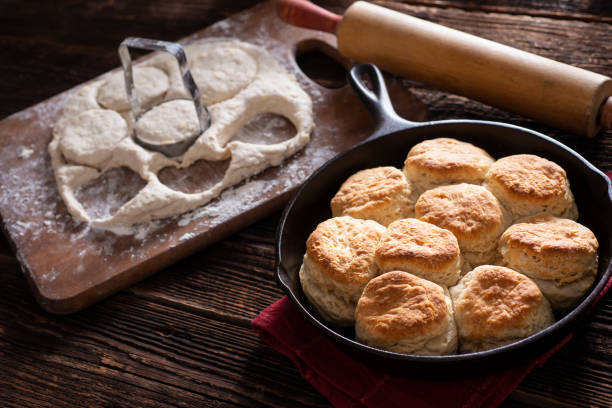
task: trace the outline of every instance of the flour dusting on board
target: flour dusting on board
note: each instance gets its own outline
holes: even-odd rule
[[[180,241],[186,241],[191,239],[195,237],[197,235],[193,233],[186,233],[180,237],[179,240]]]
[[[19,152],[19,157],[22,159],[29,159],[33,152],[33,150],[27,147],[22,147],[20,153]]]
[[[370,132],[367,114],[352,114],[353,107],[361,105],[349,89],[330,90],[321,87],[300,72],[291,54],[293,45],[309,36],[324,38],[307,30],[301,30],[285,25],[276,18],[271,3],[266,2],[189,37],[186,42],[198,40],[204,37],[235,37],[264,48],[288,71],[293,75],[312,101],[316,126],[309,144],[302,150],[224,191],[217,199],[184,214],[109,230],[94,228],[89,223],[76,221],[68,212],[60,196],[47,150],[51,137],[52,128],[67,100],[91,83],[112,77],[119,69],[106,74],[86,84],[0,121],[0,134],[4,142],[0,147],[0,211],[6,231],[16,249],[16,256],[47,309],[59,313],[73,312],[157,270],[196,249],[195,244],[211,242],[230,228],[235,229],[254,221],[254,217],[272,211],[266,209],[277,197],[295,189],[317,168],[338,153],[361,140]],[[143,177],[123,170],[119,170],[93,182],[80,193],[105,198],[97,202],[91,200],[88,210],[94,213],[111,214],[123,203],[141,190]],[[242,140],[263,145],[281,142],[296,133],[283,117],[253,117],[253,123],[241,124],[229,143]],[[70,303],[67,299],[78,299],[78,303]],[[338,117],[329,114],[333,111],[339,113]]]
[[[58,276],[59,274],[60,273],[53,268],[48,272],[43,274],[42,276],[42,280],[47,282],[51,282],[55,280]]]
[[[54,103],[42,102],[27,109],[16,113],[7,118],[8,119],[24,122],[34,122],[29,125],[35,126],[38,125],[42,128],[45,128],[53,123],[56,119],[61,107],[66,100],[70,96],[71,92],[66,92],[54,98],[55,99]]]

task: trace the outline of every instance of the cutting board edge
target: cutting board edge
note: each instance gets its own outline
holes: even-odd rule
[[[65,296],[53,296],[40,290],[44,285],[38,285],[26,262],[20,261],[21,268],[34,294],[37,301],[44,310],[52,314],[63,315],[78,312],[147,278],[199,251],[282,209],[299,187],[299,185],[271,199],[264,205],[258,206],[239,215],[193,238],[173,247],[169,250],[158,254],[132,267],[118,272],[111,278],[76,294],[69,294]],[[10,244],[13,249],[15,244],[9,239]],[[3,223],[2,222],[3,232],[7,237]],[[18,258],[22,255],[16,251]]]
[[[267,199],[258,206],[227,220],[227,224],[216,225],[212,230],[220,230],[211,236],[207,235],[208,230],[202,230],[191,239],[174,245],[164,253],[158,253],[136,265],[117,271],[112,277],[76,294],[69,294],[65,296],[55,296],[40,290],[41,286],[35,279],[35,275],[30,270],[28,264],[22,256],[19,260],[21,268],[26,277],[39,304],[50,313],[59,314],[73,313],[116,293],[137,282],[160,271],[164,268],[232,234],[281,208],[300,185],[300,182],[278,196]],[[291,67],[298,70],[298,74],[307,78],[317,93],[325,89],[302,73],[295,59],[295,49],[298,43],[305,40],[317,40],[335,47],[335,37],[329,34],[291,27],[294,32],[289,42],[283,41],[274,44],[271,49],[282,50],[291,55],[286,57]],[[16,113],[10,115],[5,119],[24,120],[32,116],[39,118],[39,108],[44,109],[47,105],[59,102],[61,108],[70,95],[89,83],[99,80],[117,71],[120,67],[110,70]],[[210,36],[219,36],[210,30],[217,22],[178,40],[185,44]],[[222,22],[232,18],[244,19],[243,17],[255,12],[259,13],[268,12],[273,2],[264,2],[231,16]],[[21,254],[5,229],[2,229],[19,258]],[[415,99],[419,106],[415,106],[421,113],[426,111],[423,105]],[[4,118],[0,123],[0,131],[5,122]],[[51,131],[45,125],[44,131]],[[279,49],[279,43],[285,44]],[[118,287],[113,285],[119,281]],[[239,219],[243,214],[245,219]]]

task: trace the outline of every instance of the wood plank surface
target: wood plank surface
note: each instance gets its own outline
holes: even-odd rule
[[[302,378],[289,360],[264,345],[249,328],[250,319],[282,295],[273,279],[274,257],[274,233],[280,214],[275,214],[209,247],[119,294],[86,310],[70,316],[53,316],[42,311],[35,301],[7,242],[0,239],[0,393],[3,406],[16,407],[89,406],[326,407],[331,405]],[[70,1],[30,2],[27,8],[10,1],[0,2],[0,75],[11,80],[0,81],[0,117],[11,114],[116,66],[116,44],[127,35],[153,36],[162,32],[166,39],[177,39],[257,2],[139,0],[127,3]],[[562,61],[574,63],[611,76],[612,72],[612,29],[609,6],[605,1],[550,2],[519,0],[491,0],[483,2],[426,0],[392,5],[397,9]],[[607,294],[567,346],[551,358],[542,368],[536,368],[501,406],[508,407],[605,407],[612,406],[612,297]],[[428,106],[432,120],[462,117],[501,120],[528,126],[562,140],[604,170],[612,171],[612,135],[606,134],[593,141],[582,140],[518,116],[408,81],[412,91]],[[320,1],[338,12],[347,1]]]
[[[72,219],[57,190],[47,147],[51,139],[51,129],[73,89],[0,121],[0,181],[5,187],[0,193],[0,213],[7,234],[41,305],[52,313],[70,313],[81,309],[158,271],[163,268],[281,208],[293,190],[321,164],[371,134],[373,121],[349,87],[331,88],[317,85],[298,68],[300,59],[312,46],[334,50],[335,40],[333,36],[287,25],[276,18],[274,2],[265,2],[182,39],[184,44],[212,37],[232,37],[251,42],[265,49],[292,74],[312,99],[315,128],[306,147],[277,166],[268,169],[226,190],[209,204],[190,212],[130,228],[128,234],[97,230]],[[91,208],[98,212],[91,218],[102,218],[136,195],[146,184],[137,174],[125,168],[111,170],[83,185],[75,195],[86,211]],[[161,170],[158,177],[171,188],[190,193],[202,192],[221,181],[230,162],[209,162],[202,160],[186,169]],[[275,143],[284,141],[295,135],[295,127],[284,117],[274,137],[265,136],[266,120],[260,115],[244,126],[232,139],[247,142]],[[390,87],[392,98],[401,100],[404,114],[414,120],[425,120],[425,108],[400,84]],[[20,156],[25,146],[32,152],[26,161]],[[111,192],[105,187],[117,185],[122,187]],[[102,260],[106,268],[98,267]]]
[[[516,15],[525,15],[567,20],[595,21],[612,22],[612,8],[607,0],[483,0],[479,1],[451,0],[418,0],[414,1],[404,1],[400,3],[409,3],[413,5],[418,5],[431,6],[441,8],[455,8],[470,11],[477,11],[492,12]],[[377,1],[377,3],[385,3],[385,1]],[[397,3],[389,1],[388,4]]]
[[[612,72],[612,32],[610,23],[589,22],[543,18],[534,18],[530,16],[468,11],[444,8],[434,8],[401,4],[386,4],[397,10],[504,44],[609,76]],[[590,140],[579,138],[528,119],[458,96],[413,83],[411,89],[427,106],[432,119],[470,118],[479,119],[485,118],[493,120],[512,123],[539,131],[563,142],[606,171],[612,170],[612,138],[608,137],[612,133]]]

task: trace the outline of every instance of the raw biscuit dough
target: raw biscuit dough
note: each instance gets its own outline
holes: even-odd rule
[[[116,145],[123,139],[128,136],[128,129],[127,125],[120,115],[114,111],[94,109],[85,111],[59,124],[56,130],[62,134],[59,142],[59,146],[64,156],[68,160],[95,167],[99,166],[111,157]]]
[[[184,47],[190,66],[211,116],[211,125],[182,156],[170,158],[137,145],[132,139],[133,119],[125,94],[122,81],[116,79],[98,80],[81,88],[65,105],[61,117],[54,127],[49,150],[59,191],[70,213],[76,218],[100,228],[124,227],[186,212],[204,204],[216,197],[225,189],[271,166],[276,166],[307,144],[313,127],[311,100],[292,75],[288,74],[276,60],[262,48],[236,40],[221,39],[205,41]],[[145,187],[113,214],[92,220],[74,194],[81,185],[98,177],[107,170],[122,166],[127,167],[138,174],[146,183]],[[230,164],[222,180],[208,190],[190,194],[173,190],[159,181],[157,173],[166,166],[185,168],[198,160],[218,161],[230,158]],[[134,68],[136,85],[145,72],[154,77],[140,94],[143,101],[159,99],[165,101],[187,96],[176,61],[168,54],[158,54]],[[262,113],[272,113],[284,116],[293,123],[297,131],[293,137],[280,143],[266,145],[232,141],[232,137],[253,118]],[[163,124],[170,129],[168,134],[189,136],[189,124],[175,118]],[[155,126],[149,125],[162,119],[152,117],[148,124],[139,122],[148,115],[154,116],[153,109],[141,117],[138,123],[139,130],[155,132]],[[170,111],[185,104],[183,100],[159,103]],[[117,89],[116,100],[108,95],[110,87]],[[160,132],[150,137],[163,137]]]
[[[134,85],[134,93],[140,104],[146,106],[161,100],[168,89],[169,85],[168,76],[160,69],[153,67],[133,67]],[[100,86],[97,96],[97,101],[103,108],[110,109],[117,111],[126,111],[131,109],[126,93],[123,72],[119,72],[111,76],[105,83]]]
[[[199,132],[200,128],[195,107],[192,100],[182,99],[176,99],[159,105],[144,113],[137,122],[135,126],[136,131],[140,139],[153,144],[158,144],[173,143],[181,141]]]
[[[189,61],[190,70],[195,82],[198,84],[204,105],[210,105],[232,97],[251,82],[257,73],[257,62],[241,49],[224,44],[220,44],[214,48],[195,45],[193,49],[195,58]],[[236,75],[239,71],[240,75]]]

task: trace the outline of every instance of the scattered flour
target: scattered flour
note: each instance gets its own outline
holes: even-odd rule
[[[345,124],[318,124],[308,147],[287,160],[280,161],[277,167],[226,189],[218,198],[182,214],[130,226],[118,226],[109,231],[78,220],[66,211],[52,168],[51,157],[44,147],[49,142],[53,128],[61,112],[77,108],[75,98],[85,105],[92,101],[91,109],[100,109],[95,88],[121,71],[117,69],[93,80],[75,90],[71,90],[5,119],[15,122],[24,136],[18,143],[6,144],[0,148],[7,161],[0,164],[0,208],[7,233],[16,248],[16,257],[41,291],[46,290],[51,293],[79,275],[93,286],[105,281],[119,272],[117,265],[136,265],[151,258],[151,254],[161,248],[171,248],[185,243],[192,238],[218,226],[225,220],[232,219],[270,199],[268,193],[283,194],[299,185],[319,166],[336,154],[340,148],[333,143],[341,137]],[[241,30],[250,24],[246,14],[218,23],[205,33],[222,36],[243,35],[244,40],[251,41]],[[280,63],[280,67],[292,72],[298,69],[289,56],[286,45],[279,42],[267,43],[264,31],[258,32],[257,44],[262,44]],[[297,80],[301,88],[309,94],[313,104],[330,101],[323,98],[320,87],[299,74]],[[43,245],[55,252],[77,260],[51,266],[45,257],[38,256]],[[177,87],[177,78],[172,68],[167,68],[169,90],[166,97],[175,98],[182,96]],[[261,23],[268,24],[272,33],[282,29],[274,15]],[[275,135],[279,119],[269,121],[269,135]],[[147,151],[134,149],[137,160],[146,160]],[[278,139],[262,136],[261,144],[276,143]],[[158,56],[143,60],[144,65],[156,64]],[[110,196],[109,208],[116,206],[122,201]],[[95,169],[97,177],[112,166],[110,162],[102,169]],[[217,147],[226,147],[234,141],[233,137],[226,143],[217,143]],[[124,111],[119,112],[126,123],[131,119]],[[202,34],[190,36],[187,42],[195,40]],[[24,151],[28,159],[21,158],[24,147],[33,151]],[[237,123],[236,131],[247,124]],[[286,118],[286,113],[275,113]],[[346,100],[338,100],[339,105]]]
[[[34,151],[31,149],[26,147],[22,147],[20,154],[19,152],[19,157],[22,159],[29,159],[31,155],[32,155]]]
[[[196,236],[196,234],[192,233],[186,233],[180,237],[179,240],[180,241],[190,240],[192,238]]]

